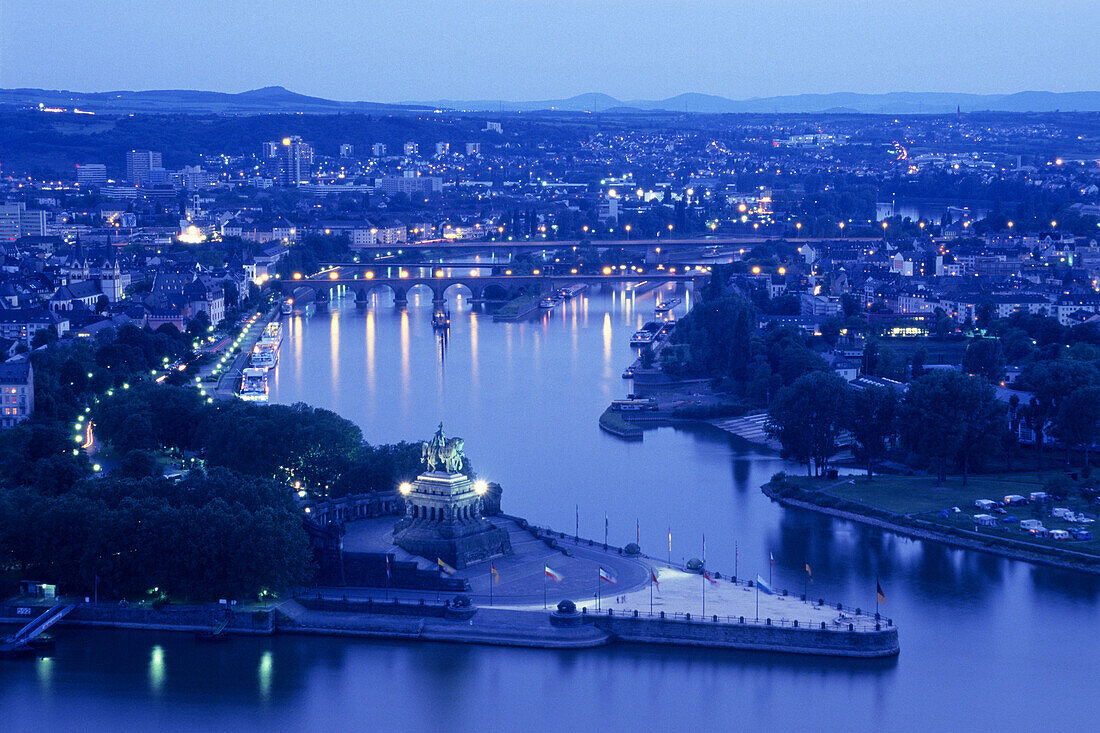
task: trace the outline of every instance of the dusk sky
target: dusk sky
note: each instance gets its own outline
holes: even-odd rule
[[[138,0],[3,0],[0,4],[0,87],[62,88],[80,91],[181,88],[236,92],[271,85],[334,99],[384,101],[491,98],[531,101],[599,91],[621,98],[662,98],[689,91],[741,98],[803,93],[917,91],[1004,93],[1026,90],[1075,91],[1100,89],[1100,66],[1094,63],[1094,33],[1100,22],[1100,4],[1087,0],[908,0],[807,0],[662,2],[658,1],[411,0],[379,2],[260,0],[196,0],[167,3]]]

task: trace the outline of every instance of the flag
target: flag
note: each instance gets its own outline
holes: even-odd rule
[[[769,554],[770,558],[770,562],[774,567],[774,554],[770,552]]]
[[[391,580],[392,579],[390,558],[387,554],[386,559],[385,568],[387,580]]]
[[[491,573],[494,584],[499,584],[499,573],[495,567],[495,563],[491,563]]]
[[[440,568],[444,572],[448,574],[454,574],[457,570],[445,562],[440,558],[437,557],[437,563]]]
[[[707,571],[703,570],[703,577],[713,585],[718,585],[718,581],[713,578]]]
[[[806,572],[808,577],[812,580],[812,572],[811,567],[807,562],[805,566],[805,570]]]
[[[599,578],[612,584],[617,584],[617,579],[614,574],[600,566],[599,571]]]
[[[555,581],[560,582],[563,580],[563,576],[551,568],[547,565],[544,565],[545,576],[550,578]]]
[[[654,570],[651,567],[651,581],[654,585],[658,586],[657,587],[659,591],[659,583],[656,575]]]
[[[876,580],[877,603],[881,604],[885,602],[885,596],[882,588],[880,583]]]
[[[766,594],[771,595],[775,592],[772,589],[762,578],[759,574],[756,577],[756,582],[758,589]]]
[[[668,543],[669,551],[671,554],[672,550],[672,535],[671,530],[669,527],[668,536]]]

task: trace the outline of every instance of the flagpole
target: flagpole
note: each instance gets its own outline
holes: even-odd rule
[[[668,537],[669,565],[671,568],[672,564],[672,537],[671,528],[670,526],[668,532]]]
[[[653,614],[653,579],[652,575],[653,571],[651,567],[650,591],[650,611],[651,617]]]
[[[579,539],[579,504],[575,504],[575,539]]]
[[[597,577],[597,595],[596,593],[597,601],[597,611],[601,610],[600,609],[600,602],[601,582],[602,578],[601,578],[599,569],[598,568]]]
[[[804,580],[804,598],[808,600],[808,594],[809,570],[808,560],[805,565],[807,571],[806,576]]]
[[[756,607],[756,620],[759,621],[759,581],[755,585],[756,595],[755,593]]]
[[[547,585],[546,580],[547,574],[544,566],[543,580],[544,600],[544,611],[547,607]]]
[[[878,618],[879,612],[879,595],[880,583],[878,575],[876,573],[876,589],[875,593],[876,603],[876,618]]]
[[[490,606],[493,607],[493,592],[494,576],[493,571],[494,567],[492,563],[490,564],[489,583]]]
[[[705,560],[705,533],[702,539],[702,566],[701,573],[703,582],[702,587],[702,616],[705,617],[705,603],[707,579],[707,574]]]
[[[605,510],[605,538],[603,543],[606,547],[608,543],[608,516]]]
[[[735,569],[734,578],[739,577],[738,568],[738,563],[739,555],[738,544],[735,540]]]

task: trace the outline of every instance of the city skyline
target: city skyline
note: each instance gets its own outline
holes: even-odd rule
[[[702,3],[689,16],[657,2],[607,5],[594,15],[586,3],[567,2],[548,7],[520,7],[498,2],[432,4],[418,0],[400,6],[344,6],[322,2],[307,16],[280,0],[221,5],[202,0],[167,9],[123,0],[92,7],[70,1],[43,6],[17,0],[5,3],[0,41],[0,87],[34,87],[94,91],[158,89],[206,89],[235,92],[278,84],[304,94],[343,100],[393,102],[483,98],[526,101],[600,92],[621,99],[659,99],[685,93],[713,94],[738,99],[798,94],[916,92],[1004,94],[1028,90],[1064,92],[1100,89],[1100,70],[1086,63],[1087,29],[1100,19],[1100,9],[1078,1],[1041,9],[1021,0],[997,4],[969,1],[919,0],[901,8],[867,7],[851,1],[826,5],[792,1],[762,7],[751,3]]]

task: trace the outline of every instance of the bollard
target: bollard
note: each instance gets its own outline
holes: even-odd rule
[[[875,630],[880,632],[881,628],[880,624],[876,623]]]
[[[685,614],[685,620],[691,621],[691,616],[690,612],[686,613]]]
[[[766,625],[770,626],[771,624],[771,620],[772,619],[768,618],[766,620]]]
[[[613,616],[613,609],[609,608],[607,611],[607,614],[609,617]]]
[[[854,625],[851,623],[849,623],[848,628],[849,631],[854,631]]]
[[[665,610],[664,612],[663,610],[659,612],[659,617],[662,619],[666,618],[665,617]]]
[[[633,612],[633,617],[636,618],[638,617],[638,612],[636,608]]]
[[[586,614],[587,612],[587,607],[583,607],[582,610],[582,614]]]
[[[718,621],[718,617],[715,613],[715,615],[713,615],[713,622],[717,623]]]
[[[794,620],[793,622],[793,626],[794,628],[798,628],[798,624],[799,625],[797,620]]]
[[[820,625],[822,630],[823,630],[826,628],[826,624],[823,620]]]
[[[739,619],[739,623],[744,624],[745,622],[745,618],[744,616],[740,616]]]

